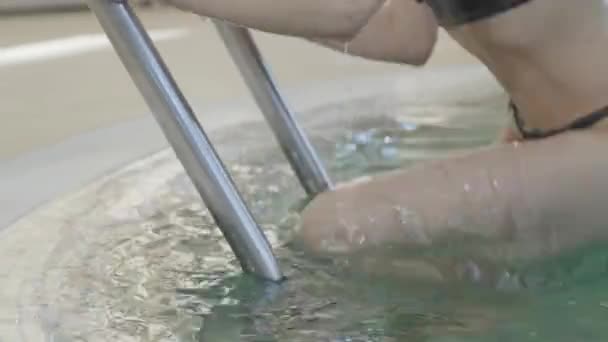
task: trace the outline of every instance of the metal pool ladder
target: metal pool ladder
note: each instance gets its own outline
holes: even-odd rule
[[[132,79],[146,101],[163,132],[245,271],[270,281],[280,281],[283,276],[270,245],[241,196],[221,160],[141,23],[127,0],[87,0],[88,5],[99,21]],[[332,188],[332,184],[321,162],[304,133],[286,106],[271,77],[249,32],[245,29],[221,22],[215,21],[217,29],[239,70],[306,192],[311,196]]]

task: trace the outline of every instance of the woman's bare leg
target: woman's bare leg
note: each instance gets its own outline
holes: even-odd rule
[[[319,38],[312,40],[339,51],[353,55],[375,60],[394,62],[412,65],[421,65],[425,64],[432,52],[437,39],[438,27],[434,15],[429,7],[413,1],[401,1],[389,0],[378,10],[350,41],[335,40]]]
[[[383,4],[387,0],[245,0],[167,0],[172,4],[179,8],[196,13],[200,15],[228,21],[239,25],[274,33],[305,37],[319,37],[349,40],[367,23],[369,19]]]
[[[281,1],[265,0],[168,0],[176,6],[206,16],[224,20],[247,27],[279,34],[296,36],[320,43],[325,46],[351,54],[371,59],[418,65],[425,63],[432,51],[436,40],[437,28],[433,13],[428,6],[418,3],[413,0],[287,0]]]
[[[374,179],[347,185],[319,196],[304,210],[300,238],[310,249],[319,253],[348,253],[368,247],[397,244],[405,248],[409,246],[426,246],[449,236],[472,236],[498,241],[501,247],[485,251],[487,257],[499,259],[545,256],[592,241],[608,238],[606,207],[608,200],[608,159],[604,155],[608,145],[608,133],[599,131],[585,131],[568,133],[541,141],[507,144],[483,149],[465,156],[419,165],[406,169],[381,175]]]

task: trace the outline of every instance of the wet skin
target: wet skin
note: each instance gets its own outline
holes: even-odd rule
[[[608,170],[608,163],[601,157],[608,146],[604,122],[584,131],[568,133],[538,141],[518,141],[522,137],[510,127],[506,128],[502,142],[457,158],[423,164],[343,186],[315,198],[304,211],[300,237],[311,250],[320,253],[350,253],[366,247],[393,243],[403,247],[427,245],[452,234],[471,234],[504,242],[504,250],[489,252],[491,258],[506,258],[514,253],[525,256],[551,255],[593,240],[606,238],[605,217],[602,204],[608,199],[608,185],[603,181]],[[569,0],[535,0],[502,14],[465,25],[446,29],[451,36],[485,65],[515,102],[527,127],[547,130],[560,127],[583,115],[608,105],[608,79],[601,70],[608,70],[608,42],[607,5],[601,0],[584,0],[585,5]],[[321,1],[295,0],[278,3],[271,1],[170,0],[178,7],[265,31],[296,36],[362,57],[413,65],[422,65],[431,54],[436,41],[438,27],[430,9],[411,0],[343,0]]]

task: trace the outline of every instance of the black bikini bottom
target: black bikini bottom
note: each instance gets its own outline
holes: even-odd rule
[[[514,120],[515,124],[523,139],[530,140],[546,138],[552,136],[571,130],[579,130],[589,128],[591,127],[608,116],[608,106],[583,116],[575,120],[563,127],[545,131],[537,129],[526,129],[523,120],[520,115],[519,111],[515,104],[511,101],[509,106],[513,112]]]
[[[532,0],[416,0],[419,2],[424,2],[432,9],[439,24],[445,27],[460,25],[491,17],[517,7]]]

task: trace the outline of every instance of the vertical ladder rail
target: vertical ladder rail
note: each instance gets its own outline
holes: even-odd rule
[[[214,218],[241,264],[244,270],[269,280],[278,281],[284,278],[268,241],[255,221],[211,143],[146,32],[126,0],[87,0],[90,9],[94,12],[135,84],[145,99],[162,130]]]
[[[333,187],[329,177],[320,159],[303,131],[286,105],[266,66],[260,53],[250,33],[247,29],[219,21],[214,21],[217,29],[232,58],[270,127],[278,141],[280,146],[287,158],[306,192],[311,196],[329,190]]]

